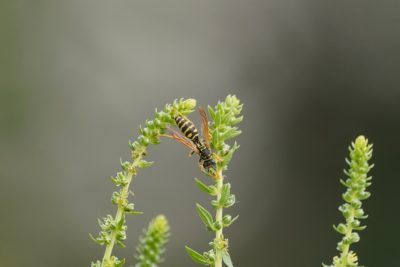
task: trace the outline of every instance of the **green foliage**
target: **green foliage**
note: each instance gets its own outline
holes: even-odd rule
[[[235,203],[235,195],[231,194],[230,191],[231,186],[230,183],[226,183],[222,186],[220,198],[218,200],[214,200],[210,203],[216,208],[228,208],[234,205]]]
[[[211,185],[209,186],[205,184],[200,180],[197,178],[195,178],[195,181],[197,185],[200,189],[201,190],[206,193],[212,196],[213,196],[217,195],[217,191],[215,186]]]
[[[194,262],[207,266],[220,267],[224,264],[228,267],[234,267],[228,250],[229,246],[228,240],[223,236],[223,229],[229,227],[238,219],[239,215],[233,217],[229,214],[223,214],[224,210],[234,205],[236,201],[235,195],[231,193],[231,183],[224,183],[225,176],[223,172],[227,170],[230,162],[239,145],[235,142],[231,143],[226,142],[240,135],[241,131],[236,125],[244,119],[240,114],[243,106],[235,96],[229,95],[214,107],[207,106],[211,119],[208,126],[211,137],[212,156],[216,163],[216,167],[206,170],[200,166],[201,171],[209,177],[214,184],[208,185],[195,177],[195,182],[199,189],[208,195],[216,198],[211,201],[211,205],[215,210],[215,216],[200,204],[196,204],[196,211],[208,231],[215,233],[215,238],[209,243],[211,250],[200,253],[187,246],[185,247],[188,254]],[[106,246],[103,259],[92,262],[91,267],[120,267],[124,265],[125,259],[119,259],[111,254],[115,244],[125,248],[126,232],[127,228],[125,214],[141,214],[128,199],[131,192],[129,188],[133,178],[137,175],[138,169],[150,167],[153,163],[144,159],[149,145],[159,144],[168,126],[176,124],[174,118],[176,114],[185,115],[194,111],[196,103],[194,99],[181,99],[166,105],[162,111],[155,111],[154,120],[146,120],[145,126],[139,128],[139,137],[133,142],[129,142],[131,153],[130,161],[121,162],[121,170],[111,180],[119,190],[112,193],[111,202],[118,207],[115,217],[108,215],[99,221],[100,231],[97,237],[90,236],[96,243]],[[367,218],[362,207],[362,201],[370,197],[370,193],[366,190],[371,184],[371,178],[367,173],[374,167],[368,163],[372,156],[372,146],[364,136],[360,136],[349,146],[350,158],[345,160],[350,167],[343,172],[347,175],[347,180],[339,180],[347,191],[341,196],[345,202],[339,208],[346,222],[334,226],[335,231],[343,236],[337,247],[340,255],[334,257],[332,265],[322,265],[326,267],[359,267],[357,254],[350,250],[350,245],[361,240],[357,232],[365,229],[366,225],[361,225],[361,219]],[[169,226],[165,216],[159,215],[151,221],[147,229],[145,229],[137,247],[136,263],[135,267],[156,267],[163,261],[162,257],[169,235]]]
[[[199,204],[196,204],[196,209],[199,215],[199,216],[205,225],[208,230],[211,231],[215,231],[215,229],[213,219],[211,213],[208,211],[203,207]]]
[[[214,262],[214,256],[210,257],[210,254],[208,253],[203,253],[203,255],[199,253],[187,246],[185,246],[185,248],[188,254],[192,259],[194,261],[197,263],[208,266],[208,265],[212,265]]]
[[[227,250],[224,250],[222,253],[222,258],[224,263],[229,267],[233,267],[233,263],[232,262],[229,254]]]
[[[224,141],[226,141],[235,137],[239,135],[241,131],[238,127],[234,126],[243,120],[243,116],[238,116],[242,109],[243,105],[241,104],[239,99],[235,96],[228,95],[224,102],[218,102],[214,108],[208,106],[208,110],[212,120],[210,124],[210,132],[212,136],[211,147],[214,151],[222,160],[218,162],[218,168],[222,170],[226,170],[229,163],[234,153],[239,147],[235,142],[232,147]]]
[[[151,221],[147,229],[144,229],[143,232],[144,236],[140,238],[140,241],[137,247],[138,256],[137,254],[136,258],[138,261],[135,267],[157,267],[163,260],[161,256],[165,251],[165,247],[168,240],[169,232],[170,228],[167,220],[165,216],[159,215]]]
[[[216,212],[215,218],[212,217],[211,213],[198,203],[196,209],[201,219],[209,231],[215,232],[215,238],[210,244],[212,248],[210,251],[201,254],[186,246],[186,251],[194,261],[203,265],[209,265],[215,267],[221,267],[223,261],[227,267],[233,267],[232,261],[228,252],[228,241],[223,235],[223,229],[230,226],[238,217],[232,218],[231,214],[223,216],[223,209],[231,207],[235,204],[235,195],[231,194],[231,185],[223,182],[224,178],[223,171],[227,170],[233,155],[240,146],[235,142],[231,145],[225,142],[234,138],[240,134],[241,130],[235,125],[242,121],[243,116],[239,116],[243,106],[235,96],[228,95],[223,102],[218,102],[214,108],[208,106],[208,111],[211,117],[209,128],[212,139],[210,144],[214,154],[214,158],[217,162],[216,169],[208,172],[202,171],[207,175],[213,179],[214,185],[206,185],[196,177],[195,181],[200,190],[212,196],[216,196],[216,199],[211,201],[211,205],[215,208]]]
[[[122,247],[126,247],[125,246],[123,242],[126,238],[126,232],[127,226],[125,225],[125,221],[123,217],[122,219],[118,221],[114,219],[111,215],[107,215],[107,217],[105,217],[101,220],[98,220],[101,231],[99,234],[99,237],[95,238],[91,236],[92,239],[96,242],[101,245],[107,245],[111,243],[112,242],[111,237],[113,233],[116,233],[115,239],[114,243],[115,242]]]
[[[368,172],[374,167],[368,163],[372,156],[372,146],[364,136],[360,136],[349,146],[350,159],[346,159],[346,163],[349,165],[349,169],[344,171],[347,177],[346,181],[341,180],[341,182],[348,190],[341,196],[345,202],[339,208],[345,219],[345,223],[340,223],[333,228],[344,237],[342,239],[338,244],[337,248],[340,252],[340,256],[334,256],[332,267],[358,267],[358,258],[355,252],[350,251],[350,245],[359,241],[360,239],[358,233],[353,231],[361,231],[367,227],[361,225],[360,219],[365,219],[367,218],[362,207],[362,200],[367,199],[371,194],[365,190],[371,185],[372,176],[368,176]]]
[[[90,235],[94,241],[101,245],[106,245],[105,252],[102,261],[97,261],[91,266],[110,267],[122,266],[125,260],[119,260],[111,254],[115,244],[125,247],[123,242],[126,238],[126,232],[127,226],[125,222],[125,214],[141,214],[134,209],[134,204],[128,201],[130,183],[135,175],[136,176],[138,169],[148,167],[153,164],[143,159],[147,152],[147,147],[151,144],[160,144],[160,134],[165,133],[167,126],[175,123],[173,118],[175,113],[186,114],[193,112],[197,102],[193,99],[182,99],[173,101],[173,104],[167,104],[162,111],[155,111],[155,119],[146,121],[145,126],[139,129],[140,134],[135,142],[128,142],[131,149],[131,161],[121,162],[122,171],[118,172],[115,177],[111,177],[111,181],[120,189],[112,194],[111,202],[117,206],[117,211],[115,217],[108,215],[102,220],[99,220],[100,230],[98,237],[95,238]]]

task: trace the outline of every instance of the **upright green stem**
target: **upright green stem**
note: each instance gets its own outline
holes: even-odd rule
[[[220,245],[223,240],[223,227],[222,223],[223,213],[223,208],[219,206],[216,210],[216,222],[221,222],[221,227],[220,229],[216,231],[215,239],[214,243],[216,247],[215,248],[215,267],[222,267],[222,250],[220,249]],[[219,202],[221,198],[221,193],[223,185],[223,179],[222,170],[218,170],[217,175],[217,183],[216,183],[218,195],[217,193],[217,202]]]
[[[239,216],[233,217],[228,214],[224,214],[224,208],[229,208],[235,204],[235,195],[231,193],[231,187],[230,183],[224,183],[223,171],[227,170],[230,162],[234,153],[240,146],[236,143],[229,145],[226,141],[239,135],[242,131],[235,125],[242,121],[243,116],[239,116],[243,106],[235,96],[228,95],[224,102],[220,102],[213,108],[208,105],[208,112],[212,120],[209,126],[210,147],[212,150],[212,159],[216,161],[212,171],[201,168],[206,175],[213,179],[213,185],[209,186],[205,184],[196,178],[197,186],[204,192],[216,198],[210,202],[215,209],[215,219],[212,214],[199,204],[196,204],[196,209],[207,230],[215,232],[215,237],[211,245],[212,249],[202,254],[186,246],[186,250],[190,257],[197,263],[208,266],[217,267],[222,267],[223,263],[229,267],[234,267],[228,249],[228,240],[224,238],[223,229],[229,227]],[[203,121],[207,121],[205,111],[200,111]]]
[[[348,262],[347,261],[347,260],[349,256],[350,244],[348,243],[344,243],[342,248],[341,259],[343,267],[347,267]],[[351,214],[347,220],[346,220],[348,227],[347,231],[345,235],[345,238],[350,239],[352,234],[353,228],[352,230],[351,222],[355,220],[354,215]]]
[[[107,244],[103,258],[102,265],[102,266],[111,260],[112,251],[115,244],[117,233],[119,231],[114,231],[110,237],[111,241]],[[125,214],[124,209],[125,207],[122,205],[118,205],[117,211],[116,213],[115,220],[116,222],[120,222],[124,215]],[[127,183],[122,189],[122,195],[127,197],[128,193],[129,187],[133,177],[133,174],[129,174],[128,176],[127,174]]]
[[[372,177],[367,174],[372,168],[374,166],[368,163],[372,156],[372,146],[364,136],[358,136],[349,148],[349,159],[345,159],[350,168],[344,171],[347,177],[347,180],[340,180],[342,184],[346,187],[346,192],[341,196],[345,202],[339,208],[345,218],[345,222],[334,226],[335,231],[343,235],[342,239],[338,244],[337,249],[341,253],[333,258],[333,263],[329,267],[358,267],[358,258],[355,252],[350,250],[351,244],[359,242],[360,237],[357,231],[361,231],[365,229],[366,225],[361,225],[361,219],[366,219],[367,217],[362,207],[362,201],[370,197],[370,193],[366,190],[371,184]],[[324,263],[323,266],[327,267]]]

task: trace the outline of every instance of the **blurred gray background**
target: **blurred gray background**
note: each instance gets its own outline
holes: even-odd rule
[[[358,253],[361,265],[393,267],[398,266],[400,230],[399,202],[400,70],[400,2],[396,0],[377,1],[363,0],[317,1],[310,0],[267,1],[20,1],[0,1],[0,210],[0,266],[89,266],[91,261],[102,258],[104,249],[91,241],[87,234],[98,232],[97,218],[116,212],[109,200],[114,188],[108,177],[119,171],[119,159],[129,159],[128,140],[136,138],[139,125],[152,118],[154,109],[181,97],[195,97],[200,105],[214,105],[228,94],[235,94],[244,102],[243,134],[237,138],[241,145],[226,175],[239,202],[229,213],[240,214],[240,219],[226,231],[234,264],[239,267],[260,266],[273,267],[320,266],[321,262],[330,263],[340,236],[332,230],[332,225],[343,220],[337,208],[342,202],[339,195],[345,190],[339,183],[349,142],[363,133],[375,144],[372,196],[365,204],[368,228],[361,233],[361,242],[353,247]],[[135,245],[142,228],[157,214],[163,213],[170,219],[172,233],[164,267],[195,266],[183,250],[186,244],[200,251],[206,250],[213,234],[206,232],[194,209],[196,201],[208,207],[209,199],[195,187],[193,178],[199,175],[196,158],[188,158],[186,148],[166,139],[161,145],[151,148],[148,159],[156,161],[154,167],[141,171],[133,183],[134,201],[137,209],[146,212],[141,216],[129,216],[127,248],[114,250],[131,264]],[[190,117],[198,124],[198,113]]]

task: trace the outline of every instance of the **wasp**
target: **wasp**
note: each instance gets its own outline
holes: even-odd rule
[[[198,131],[193,122],[186,117],[180,114],[177,114],[173,117],[176,123],[182,134],[170,128],[171,135],[166,135],[167,137],[171,137],[184,145],[191,150],[190,156],[195,153],[200,156],[199,162],[205,171],[216,170],[216,162],[213,158],[213,154],[210,148],[210,143],[211,135],[209,131],[207,113],[203,108],[199,108],[199,111],[201,119],[202,128],[202,133],[203,139],[200,139]]]

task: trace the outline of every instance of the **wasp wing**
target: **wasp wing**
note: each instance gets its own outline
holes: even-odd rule
[[[201,118],[201,123],[202,135],[204,139],[204,142],[208,149],[210,146],[211,135],[209,131],[209,123],[207,114],[204,108],[200,106],[199,111]]]
[[[168,127],[168,129],[171,134],[170,136],[166,135],[164,136],[170,137],[174,139],[187,147],[192,151],[195,153],[199,154],[199,152],[196,146],[189,140],[183,136],[183,135],[176,131]]]

